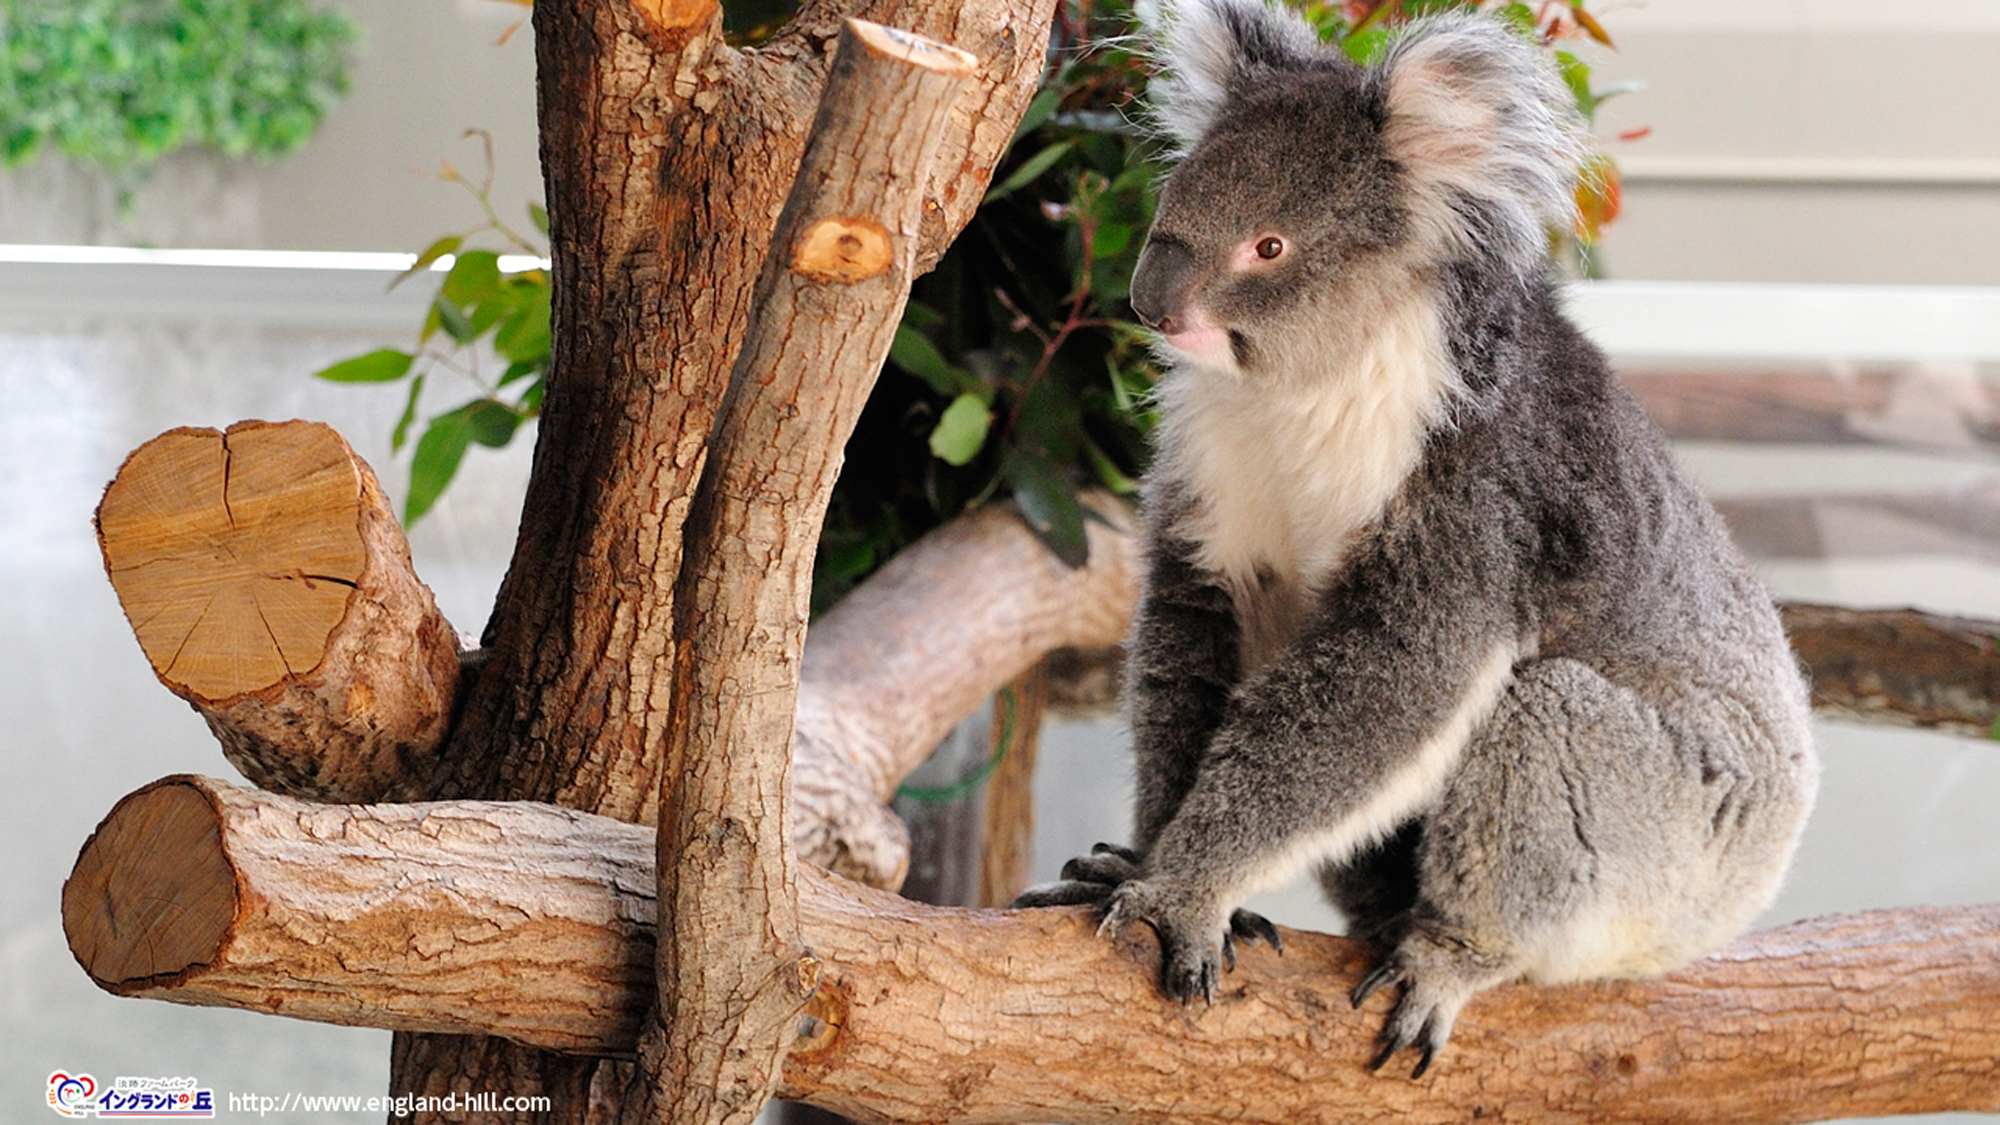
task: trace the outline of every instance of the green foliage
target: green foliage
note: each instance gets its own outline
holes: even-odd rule
[[[399,452],[406,446],[429,375],[440,368],[463,376],[479,393],[452,409],[428,419],[414,449],[404,519],[412,525],[426,513],[453,480],[468,449],[475,443],[495,448],[506,446],[522,423],[538,415],[550,351],[550,283],[546,268],[503,270],[498,251],[465,246],[470,239],[490,238],[516,254],[541,258],[543,249],[500,219],[490,200],[492,161],[490,136],[474,130],[485,146],[487,175],[475,186],[447,163],[441,178],[465,186],[484,212],[485,222],[471,230],[438,239],[424,249],[391,287],[451,259],[420,327],[415,351],[384,349],[338,362],[316,373],[319,378],[342,383],[378,383],[409,379],[405,407],[392,432],[392,448]],[[528,215],[535,228],[546,232],[547,215],[539,205],[529,204]],[[503,365],[497,374],[490,374],[494,357]]]
[[[1010,495],[1043,543],[1071,566],[1087,559],[1085,488],[1131,494],[1145,461],[1155,371],[1144,332],[1129,319],[1128,288],[1165,170],[1156,147],[1134,123],[1145,65],[1133,52],[1131,0],[1065,0],[1057,15],[1052,72],[1034,98],[977,214],[933,272],[917,281],[879,381],[847,446],[845,466],[830,505],[815,569],[814,608],[823,610],[910,541],[974,505]],[[476,344],[486,340],[508,367],[476,398],[428,421],[414,456],[407,520],[419,518],[446,486],[470,443],[503,444],[539,407],[548,354],[549,279],[541,269],[504,274],[493,251],[464,249],[468,238],[494,234],[517,251],[541,251],[498,221],[483,188],[472,189],[488,220],[474,231],[439,239],[421,254],[411,273],[456,253],[423,327],[417,353],[379,352],[329,367],[321,376],[349,382],[411,379],[411,393],[393,439],[399,450],[412,426],[427,371],[448,363],[479,381]],[[1323,36],[1364,61],[1379,53],[1395,25],[1429,9],[1482,7],[1544,45],[1601,32],[1573,0],[1481,5],[1471,0],[1366,0],[1302,8]],[[1566,56],[1560,62],[1585,113],[1610,92],[1591,88],[1587,66]],[[1591,212],[1602,222],[1615,212],[1615,176],[1606,161],[1591,182],[1610,185],[1610,205]],[[546,213],[531,205],[534,225],[546,235]]]
[[[0,150],[8,167],[26,163],[51,144],[64,155],[129,178],[168,152],[190,145],[207,146],[228,155],[273,158],[293,151],[308,139],[326,112],[348,87],[348,65],[359,31],[347,16],[300,0],[0,0]]]

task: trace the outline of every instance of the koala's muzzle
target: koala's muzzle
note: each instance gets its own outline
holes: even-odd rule
[[[1176,241],[1155,239],[1149,242],[1141,254],[1131,284],[1130,299],[1135,315],[1145,325],[1172,337],[1187,325],[1186,305],[1197,271],[1197,259],[1188,248]]]

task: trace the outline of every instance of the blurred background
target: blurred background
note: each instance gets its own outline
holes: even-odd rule
[[[388,1034],[107,997],[70,960],[58,919],[58,891],[80,844],[119,795],[179,770],[235,778],[198,716],[156,684],[104,579],[89,520],[101,490],[130,449],[169,427],[304,416],[334,424],[400,497],[409,472],[388,441],[405,386],[337,386],[309,376],[341,358],[412,343],[435,284],[423,279],[386,293],[405,255],[483,220],[464,187],[437,179],[442,160],[478,180],[485,129],[496,161],[489,199],[512,222],[538,197],[531,40],[522,6],[490,0],[326,0],[350,21],[348,87],[292,152],[250,159],[183,147],[139,173],[64,154],[0,117],[12,164],[0,174],[0,813],[0,1121],[45,1120],[48,1073],[193,1075],[220,1093],[376,1094],[386,1086]],[[1599,87],[1639,84],[1599,108],[1596,127],[1622,171],[1622,212],[1595,248],[1601,280],[1577,285],[1571,306],[1653,405],[1683,410],[1678,447],[1781,597],[2000,617],[2000,82],[2000,5],[1984,0],[1895,5],[1845,0],[1652,0],[1591,5],[1617,49],[1580,43]],[[1767,925],[1834,911],[2000,899],[2000,751],[1984,740],[1822,722],[1825,787],[1796,868]],[[504,450],[473,449],[452,488],[410,534],[418,568],[460,630],[478,633],[509,553],[530,451],[520,440]],[[1037,781],[1036,879],[1097,840],[1125,838],[1130,784],[1121,724],[1101,718],[1054,722],[1044,732]],[[1745,410],[1693,411],[1723,376],[1771,388],[1818,387],[1811,425]],[[1323,929],[1339,925],[1303,886],[1260,903],[1278,921]],[[7,80],[23,85],[20,36],[39,0],[0,0]],[[341,251],[378,257],[213,258],[169,250]],[[467,392],[434,379],[425,410],[447,409]]]

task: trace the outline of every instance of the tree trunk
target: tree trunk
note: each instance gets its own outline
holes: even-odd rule
[[[1422,1082],[1366,1070],[1387,999],[1353,1012],[1344,995],[1374,954],[1362,942],[1285,930],[1283,952],[1246,948],[1213,1006],[1182,1006],[1161,997],[1151,938],[1099,939],[1085,908],[1002,912],[926,907],[805,868],[800,875],[799,932],[818,964],[817,987],[789,1034],[780,1092],[867,1121],[1271,1122],[1366,1121],[1782,1122],[2000,1106],[2000,906],[1899,910],[1820,920],[1755,935],[1661,980],[1558,987],[1506,986],[1480,994],[1461,1017],[1449,1049]],[[64,892],[65,919],[78,960],[100,981],[122,993],[372,1026],[477,1028],[563,1049],[630,1055],[650,1001],[654,911],[650,830],[541,804],[468,802],[328,807],[184,776],[150,785],[119,804],[89,841]]]
[[[662,743],[676,686],[675,587],[682,565],[681,533],[769,239],[790,189],[839,21],[851,14],[969,51],[980,63],[954,110],[925,189],[922,233],[911,272],[927,270],[975,209],[1040,75],[1053,0],[810,0],[781,35],[749,54],[723,46],[716,0],[569,0],[535,5],[538,94],[553,264],[553,354],[517,550],[484,637],[490,656],[448,744],[431,796],[545,800],[645,824],[657,821]],[[566,1064],[488,1040],[445,1045],[399,1035],[391,1077],[396,1093],[448,1089],[477,1077],[481,1088],[557,1096],[554,1120],[582,1120],[578,1088],[613,1102],[625,1075],[592,1081],[589,1063]]]

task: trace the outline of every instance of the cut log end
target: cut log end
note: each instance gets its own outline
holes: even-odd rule
[[[167,432],[133,452],[107,490],[96,516],[107,571],[148,659],[164,683],[190,700],[217,701],[257,691],[317,667],[368,561],[360,530],[361,472],[346,445],[330,428],[317,424],[242,422],[225,432],[188,427]]]
[[[208,798],[197,787],[167,778],[129,796],[117,804],[85,844],[62,893],[62,918],[73,956],[99,986],[118,995],[169,984],[216,959],[225,946],[238,909],[237,885],[218,832],[216,814]]]
[[[903,30],[859,19],[848,19],[847,26],[861,46],[874,55],[897,60],[910,66],[942,74],[969,76],[977,70],[980,61],[970,53]]]
[[[142,647],[163,684],[201,710],[231,763],[262,788],[321,801],[371,801],[405,794],[427,777],[447,727],[459,680],[457,637],[412,569],[407,542],[374,475],[333,430],[318,423],[239,422],[226,432],[189,428],[170,431],[132,453],[107,490],[96,517],[108,574]]]

